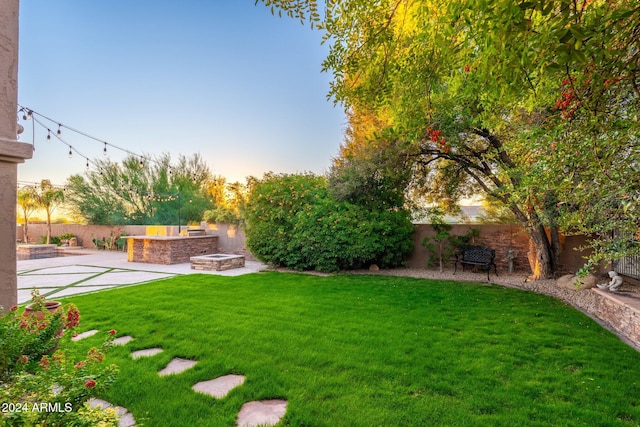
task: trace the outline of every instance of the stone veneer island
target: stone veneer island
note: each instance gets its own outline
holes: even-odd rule
[[[172,265],[173,264],[189,263],[191,257],[196,256],[209,255],[217,252],[217,236],[207,235],[199,236],[128,236],[128,262],[135,262]]]

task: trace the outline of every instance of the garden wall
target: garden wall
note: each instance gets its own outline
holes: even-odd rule
[[[461,225],[452,225],[451,235],[463,235],[467,233],[473,228],[480,229],[479,236],[474,238],[473,244],[492,248],[496,250],[496,262],[498,273],[508,271],[509,264],[506,254],[510,250],[516,253],[513,262],[515,272],[530,274],[531,270],[529,261],[530,245],[528,236],[523,227],[516,225],[499,225],[483,224]],[[574,273],[581,268],[585,261],[583,257],[586,254],[575,249],[585,244],[586,240],[584,236],[561,236],[561,249],[559,274]],[[428,265],[430,254],[422,244],[425,237],[432,237],[436,234],[432,226],[427,224],[417,224],[414,236],[414,249],[406,264],[412,268],[423,268]]]
[[[514,225],[497,225],[475,224],[473,225],[453,225],[451,235],[463,235],[473,228],[480,229],[480,235],[474,239],[474,244],[490,247],[496,250],[496,262],[499,273],[508,271],[507,250],[515,251],[514,271],[527,274],[531,272],[528,258],[529,250],[529,241],[523,227]],[[178,236],[178,226],[113,226],[62,224],[52,224],[52,235],[57,236],[70,233],[77,237],[79,246],[94,249],[93,238],[103,240],[112,234],[117,235],[123,232],[130,236],[148,235],[153,236]],[[247,250],[244,231],[232,224],[210,224],[202,223],[199,227],[205,229],[207,233],[218,236],[218,251],[225,253],[243,254],[250,260],[255,260]],[[561,241],[560,273],[575,273],[584,263],[583,254],[575,249],[585,243],[585,238],[581,236],[562,236]],[[407,265],[412,268],[424,268],[428,265],[429,253],[421,244],[424,238],[435,235],[433,228],[427,224],[417,224],[414,236],[414,249],[407,261]],[[40,236],[46,236],[46,224],[29,224],[29,242],[34,243],[40,242]],[[17,239],[22,241],[22,226],[17,226]],[[181,226],[182,232],[190,227]]]
[[[65,234],[74,234],[78,241],[78,245],[90,249],[96,249],[92,239],[104,240],[112,234],[118,236],[123,232],[130,236],[179,236],[178,226],[146,226],[142,225],[130,226],[113,226],[66,224],[52,224],[52,235],[57,236]],[[246,260],[255,260],[254,256],[247,252],[244,231],[231,224],[210,224],[202,223],[200,227],[206,229],[207,233],[218,236],[217,248],[220,252],[246,255]],[[28,224],[29,243],[39,243],[42,236],[46,236],[47,231],[46,224]],[[17,241],[23,241],[23,227],[18,225],[16,235]],[[191,227],[183,226],[179,228],[183,233],[186,229]]]

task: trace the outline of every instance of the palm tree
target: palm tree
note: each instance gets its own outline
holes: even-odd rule
[[[49,244],[51,237],[51,216],[53,212],[64,200],[64,192],[60,188],[53,186],[49,180],[42,180],[37,195],[38,206],[44,209],[47,215],[47,236],[46,243]]]
[[[28,224],[29,218],[39,206],[38,201],[38,196],[36,188],[32,186],[27,186],[20,189],[17,194],[17,202],[22,212],[23,220],[23,241],[28,244]]]

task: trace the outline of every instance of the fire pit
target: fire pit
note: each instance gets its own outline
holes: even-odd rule
[[[190,258],[191,264],[191,269],[200,270],[221,271],[236,268],[241,268],[245,266],[245,258],[243,255],[227,254],[212,254],[210,255],[195,256]]]

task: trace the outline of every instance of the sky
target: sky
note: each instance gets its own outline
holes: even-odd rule
[[[104,144],[70,131],[68,127],[109,143],[107,152],[110,160],[119,161],[127,155],[110,144],[144,156],[156,156],[167,152],[174,161],[181,155],[201,154],[213,174],[225,176],[229,182],[242,181],[249,175],[260,177],[266,172],[287,173],[304,172],[325,173],[341,144],[346,121],[343,108],[327,98],[331,75],[320,71],[329,46],[321,45],[321,33],[295,20],[273,16],[268,8],[251,0],[63,0],[27,0],[20,3],[18,104],[54,120],[50,122],[35,115],[54,135],[60,122],[63,126],[61,138],[74,148],[70,159],[68,147],[53,136],[48,144],[46,127],[18,118],[25,130],[20,136],[20,142],[35,143],[34,157],[18,167],[18,182],[38,182],[44,178],[62,186],[69,175],[85,173],[86,159],[103,158]]]

